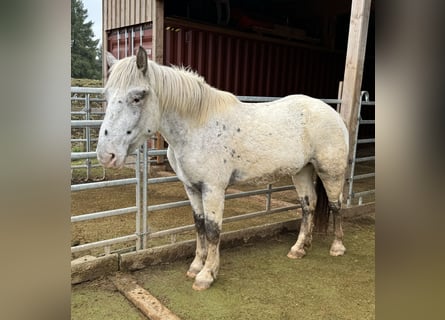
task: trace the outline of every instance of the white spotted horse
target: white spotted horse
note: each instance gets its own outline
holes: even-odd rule
[[[288,253],[288,258],[302,258],[311,244],[314,224],[326,226],[332,212],[334,227],[334,239],[329,252],[334,256],[344,255],[341,213],[342,193],[347,165],[348,145],[348,132],[343,120],[334,109],[320,100],[303,95],[292,95],[268,103],[241,103],[234,94],[211,87],[202,77],[187,69],[163,66],[148,59],[146,51],[141,47],[135,56],[117,60],[109,53],[107,59],[111,68],[104,92],[108,105],[100,130],[97,151],[98,160],[106,167],[122,167],[128,154],[132,152],[156,132],[160,132],[168,143],[167,157],[178,177],[183,183],[191,204],[197,233],[196,254],[187,273],[194,281],[193,288],[199,290],[208,289],[217,277],[220,264],[219,248],[223,214],[225,190],[232,184],[249,181],[258,182],[273,181],[282,175],[290,175],[295,186],[302,211],[302,220],[297,240]]]

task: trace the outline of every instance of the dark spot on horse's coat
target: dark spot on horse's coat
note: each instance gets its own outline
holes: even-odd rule
[[[151,134],[151,131],[152,130],[148,129],[148,133]]]
[[[223,130],[226,130],[226,127],[223,123],[223,128],[222,126]]]
[[[125,133],[128,135],[129,135],[133,132],[130,130],[129,130]]]
[[[194,218],[196,231],[200,234],[204,234],[205,232],[205,220],[203,215],[198,215],[194,210],[193,212],[193,216]]]
[[[198,191],[198,192],[202,193],[203,185],[204,185],[203,182],[199,181],[196,183],[192,183],[191,186],[194,191]]]
[[[340,201],[334,201],[336,202],[329,201],[328,205],[331,210],[332,210],[334,214],[339,212],[341,208],[341,204]]]
[[[299,199],[299,200],[301,207],[303,215],[303,216],[307,216],[309,213],[309,200],[308,196],[305,196]]]
[[[221,230],[217,223],[211,220],[206,220],[205,222],[206,236],[207,240],[212,243],[216,243],[219,241],[220,235]]]
[[[216,123],[217,127],[219,124],[219,122],[217,120]]]
[[[219,137],[223,134],[219,133],[218,132],[217,137]]]
[[[240,132],[241,131],[240,128],[237,128],[237,132]]]
[[[236,152],[233,148],[231,152],[232,153],[230,153],[233,158],[234,156],[236,153]]]
[[[241,180],[242,176],[241,172],[238,170],[236,169],[232,171],[229,181],[229,185],[235,184],[237,182]]]
[[[121,104],[123,102],[120,100],[118,100],[118,103]]]
[[[223,162],[226,163],[228,161],[225,159],[223,159]]]

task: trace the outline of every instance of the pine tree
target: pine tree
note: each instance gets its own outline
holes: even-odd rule
[[[102,79],[102,74],[101,51],[98,47],[99,40],[93,40],[94,34],[92,30],[93,21],[86,22],[87,16],[87,10],[85,9],[81,0],[71,0],[71,78]]]

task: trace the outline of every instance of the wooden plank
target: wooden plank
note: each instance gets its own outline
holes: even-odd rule
[[[340,113],[348,127],[349,131],[350,150],[349,151],[349,163],[351,165],[354,148],[354,137],[356,136],[358,113],[358,109],[363,73],[367,35],[370,11],[371,0],[353,0],[352,2],[348,40],[344,75],[342,97],[342,103],[340,107]],[[343,195],[345,200],[347,193],[347,185],[345,185]],[[349,164],[346,176],[349,177],[351,167]]]
[[[152,56],[154,61],[160,64],[163,64],[164,34],[164,2],[161,0],[154,0],[153,3],[154,7],[152,12],[153,22],[153,47]]]
[[[152,49],[152,60],[160,64],[164,64],[164,1],[160,0],[155,0],[151,3],[153,3],[152,18],[153,16],[153,33],[152,42],[153,44]],[[164,139],[159,133],[157,134],[156,147],[158,149],[164,149]],[[157,156],[157,164],[163,164],[164,160],[164,156]]]
[[[137,284],[137,280],[131,275],[122,273],[117,273],[116,275],[108,277],[120,292],[142,312],[147,317],[152,320],[179,320],[181,319],[167,308],[157,299],[146,290]]]
[[[105,84],[107,77],[107,69],[108,67],[106,61],[106,53],[108,50],[108,40],[106,31],[109,27],[109,22],[111,6],[111,0],[105,0],[104,3],[102,10],[102,75],[103,81]]]

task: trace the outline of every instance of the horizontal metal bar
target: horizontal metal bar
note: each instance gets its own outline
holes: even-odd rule
[[[71,247],[71,252],[73,253],[91,249],[103,247],[111,245],[129,241],[134,241],[138,239],[138,235],[134,234],[130,235],[129,235],[116,238],[99,241]]]
[[[149,149],[147,153],[148,156],[158,156],[167,155],[167,149],[158,150],[154,149]]]
[[[361,125],[375,124],[375,120],[360,120],[359,123]]]
[[[104,120],[71,120],[71,128],[77,128],[94,127],[100,127],[103,121]]]
[[[104,89],[102,88],[83,87],[71,87],[71,93],[75,93],[94,94],[103,94]]]
[[[190,205],[190,201],[189,200],[185,200],[183,201],[171,202],[169,203],[153,205],[147,206],[147,211],[151,212],[156,211],[168,209],[181,207]]]
[[[361,105],[364,106],[375,106],[375,101],[361,101]]]
[[[277,192],[289,190],[293,190],[295,188],[292,186],[285,186],[269,189],[262,189],[250,191],[242,192],[231,194],[226,194],[225,199],[227,200],[244,197],[256,195],[266,194],[270,192],[272,193]],[[190,200],[183,200],[185,201],[180,201],[155,205],[151,205],[147,207],[147,211],[151,212],[156,211],[174,208],[182,207],[190,205]]]
[[[127,179],[122,179],[116,180],[106,181],[87,183],[83,184],[71,185],[71,191],[73,192],[77,191],[93,189],[98,188],[110,187],[126,185],[138,183],[136,178],[129,178]]]
[[[363,174],[354,176],[353,179],[354,181],[359,180],[365,179],[373,177],[375,177],[375,173],[366,173],[368,174]]]
[[[226,200],[257,195],[268,194],[269,192],[271,193],[285,191],[290,190],[294,190],[295,186],[281,186],[283,187],[278,187],[270,189],[260,189],[251,191],[239,192],[240,193],[227,194],[225,197]]]
[[[156,238],[170,235],[175,234],[177,234],[188,231],[192,231],[195,229],[195,225],[184,225],[186,226],[182,226],[164,230],[160,231],[152,232],[154,233],[147,232],[148,238]]]
[[[82,165],[77,165],[71,166],[71,169],[82,169],[91,168],[102,167],[102,165],[98,164],[94,164],[90,163],[89,165],[84,164]]]
[[[319,99],[328,104],[338,104],[342,103],[342,100],[338,99]]]
[[[371,189],[373,190],[361,191],[363,192],[357,192],[352,194],[352,197],[355,198],[367,195],[375,194],[375,189]]]
[[[228,223],[236,221],[258,217],[292,210],[298,209],[301,207],[298,205],[293,205],[295,206],[290,206],[272,209],[268,211],[261,211],[230,217],[224,218],[222,223]],[[147,233],[149,238],[155,238],[177,234],[188,231],[192,231],[195,230],[195,225],[185,225],[187,226],[182,226],[164,230],[151,233]]]
[[[71,160],[89,159],[93,159],[97,158],[97,153],[95,152],[72,152],[71,155]]]
[[[137,212],[137,208],[135,205],[134,207],[130,207],[117,209],[98,212],[88,214],[84,214],[71,217],[71,222],[77,222],[91,220],[95,219],[120,215]]]
[[[355,161],[357,163],[365,162],[369,161],[373,161],[375,160],[375,156],[367,156],[369,157],[364,157],[356,158]]]
[[[357,144],[373,143],[375,143],[375,138],[370,138],[372,139],[359,139],[357,140]]]
[[[177,176],[170,176],[172,177],[167,177],[153,178],[147,179],[147,183],[148,185],[153,184],[165,183],[170,182],[175,182],[180,181]]]
[[[223,219],[223,222],[227,222],[225,223],[232,222],[247,219],[253,218],[265,215],[273,214],[297,209],[301,208],[301,206],[299,205],[292,205],[294,206],[289,206],[277,208],[272,209],[268,211],[267,210],[255,212],[250,213],[231,217],[226,217],[228,218]]]

